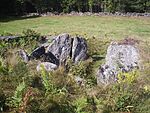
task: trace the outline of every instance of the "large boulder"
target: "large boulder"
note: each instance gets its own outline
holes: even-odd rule
[[[120,72],[127,72],[131,71],[136,68],[139,68],[139,58],[140,58],[138,49],[132,44],[126,43],[113,43],[108,47],[107,52],[106,59],[106,63],[99,68],[97,74],[97,83],[100,85],[108,85],[115,82],[116,80],[117,82],[117,74]]]
[[[68,34],[63,34],[59,35],[55,38],[54,38],[52,42],[47,49],[47,52],[49,52],[53,53],[56,58],[60,60],[59,61],[60,65],[64,65],[66,61],[70,56],[72,43],[72,38],[70,38]]]
[[[87,57],[87,45],[85,39],[79,37],[75,37],[73,41],[72,50],[72,59],[74,63],[79,63],[77,62],[82,61],[86,59]]]
[[[42,62],[38,64],[36,69],[38,72],[42,70],[43,69],[45,69],[47,71],[53,71],[57,69],[59,67],[57,65],[49,62]]]
[[[58,66],[65,66],[66,64],[67,59],[72,59],[74,63],[79,63],[77,62],[82,61],[86,59],[87,57],[87,46],[86,42],[83,38],[79,37],[71,38],[68,33],[67,35],[66,33],[57,36],[52,39],[51,43],[48,43],[44,38],[42,42],[41,41],[42,45],[34,50],[33,51],[30,55],[28,55],[24,52],[22,50],[21,54],[22,53],[24,57],[22,57],[26,63],[28,61],[31,59],[34,59],[39,60],[43,62],[47,62],[55,64]],[[42,43],[46,43],[47,44],[44,44]]]

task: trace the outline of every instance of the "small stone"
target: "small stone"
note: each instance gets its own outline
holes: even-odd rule
[[[85,85],[85,80],[82,78],[78,76],[75,76],[75,81],[78,85],[83,86]]]
[[[6,40],[6,41],[18,38],[18,36],[0,36],[0,40]]]
[[[57,65],[49,62],[42,62],[40,63],[39,63],[36,69],[38,72],[42,70],[43,69],[45,69],[47,71],[53,71],[57,69],[59,67]]]

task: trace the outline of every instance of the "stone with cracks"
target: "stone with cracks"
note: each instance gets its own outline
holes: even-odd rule
[[[83,38],[79,37],[71,38],[68,33],[67,35],[66,33],[64,34],[59,35],[55,37],[54,37],[51,43],[48,43],[46,40],[46,45],[42,46],[39,47],[34,50],[33,51],[29,56],[24,52],[24,54],[22,51],[22,54],[26,55],[26,58],[21,57],[26,60],[23,61],[27,62],[28,60],[33,59],[39,60],[43,62],[47,62],[55,64],[58,66],[65,66],[66,64],[67,59],[72,59],[74,63],[79,63],[77,62],[82,61],[86,59],[87,57],[87,46],[86,42]],[[30,59],[26,59],[29,58],[31,58]],[[45,41],[44,38],[43,40]]]
[[[59,61],[60,65],[64,65],[67,59],[70,57],[71,49],[72,43],[71,45],[72,41],[72,37],[71,39],[68,34],[62,34],[53,39],[52,43],[51,43],[47,49],[47,51],[53,53],[56,58],[60,60]]]
[[[133,45],[127,44],[121,44],[115,43],[113,44],[112,44],[108,47],[107,52],[106,59],[106,63],[99,68],[97,74],[97,83],[100,85],[108,85],[115,82],[116,80],[117,82],[117,74],[120,72],[127,72],[131,71],[136,68],[139,68],[139,52],[137,48]]]
[[[73,41],[72,50],[72,58],[74,63],[79,63],[77,62],[82,61],[86,59],[87,57],[87,45],[85,39],[79,37],[75,37]]]
[[[42,62],[38,64],[36,69],[38,72],[42,70],[43,69],[45,69],[47,71],[53,71],[57,69],[59,67],[57,65],[49,62]]]

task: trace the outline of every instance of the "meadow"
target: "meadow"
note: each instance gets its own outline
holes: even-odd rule
[[[14,18],[0,19],[0,34],[4,34],[8,33],[19,34],[23,32],[21,31],[28,29],[32,29],[44,35],[50,35],[62,33],[76,34],[85,35],[89,38],[94,36],[97,37],[107,38],[116,39],[120,39],[127,37],[131,37],[141,39],[150,40],[150,18],[146,17],[119,17],[101,16],[46,16],[48,17],[44,17],[22,18]]]
[[[19,35],[18,39],[0,41],[0,112],[5,113],[150,113],[150,48],[150,18],[142,17],[116,17],[104,16],[100,17],[96,16],[48,16],[46,17],[33,17],[25,18],[21,17],[0,19],[0,35]],[[86,61],[82,61],[75,65],[69,58],[66,63],[66,67],[60,67],[56,70],[51,72],[47,72],[43,69],[40,73],[36,71],[36,67],[40,61],[33,59],[27,63],[26,63],[18,56],[18,50],[22,49],[29,53],[39,46],[41,41],[43,40],[43,35],[57,35],[65,32],[74,36],[77,34],[83,36],[86,40],[88,48],[87,53],[89,57]],[[123,76],[122,78],[118,79],[116,83],[105,87],[97,85],[97,75],[96,77],[97,70],[105,61],[105,59],[107,48],[112,41],[117,40],[122,40],[128,36],[134,40],[138,39],[140,43],[136,45],[139,50],[141,58],[141,67],[130,72],[119,73],[119,76]],[[85,80],[84,85],[77,84],[74,79],[77,75]],[[47,41],[51,43],[51,38]],[[124,78],[124,74],[129,76]]]

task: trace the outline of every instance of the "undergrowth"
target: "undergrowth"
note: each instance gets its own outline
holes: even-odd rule
[[[88,46],[88,50],[89,60],[81,62],[76,65],[73,64],[71,60],[68,60],[66,68],[60,67],[55,71],[47,72],[43,69],[40,73],[35,72],[34,64],[35,66],[37,61],[32,61],[28,64],[23,62],[17,57],[16,52],[18,48],[27,49],[29,52],[38,46],[38,42],[40,39],[40,34],[36,33],[32,30],[28,30],[24,31],[24,35],[19,38],[15,40],[5,41],[0,41],[0,112],[7,112],[46,113],[149,113],[150,98],[150,89],[149,78],[150,72],[148,68],[149,58],[150,57],[146,57],[143,62],[144,62],[144,67],[140,70],[134,70],[128,73],[122,73],[122,72],[118,74],[118,83],[105,87],[101,87],[97,86],[95,73],[98,66],[104,61],[104,57],[106,53],[107,46],[109,45],[110,40],[104,40],[96,38],[91,38],[87,40]],[[75,77],[77,76],[81,78],[86,82],[81,86],[75,82]],[[148,55],[148,47],[144,46],[143,50],[142,50],[145,55]]]

